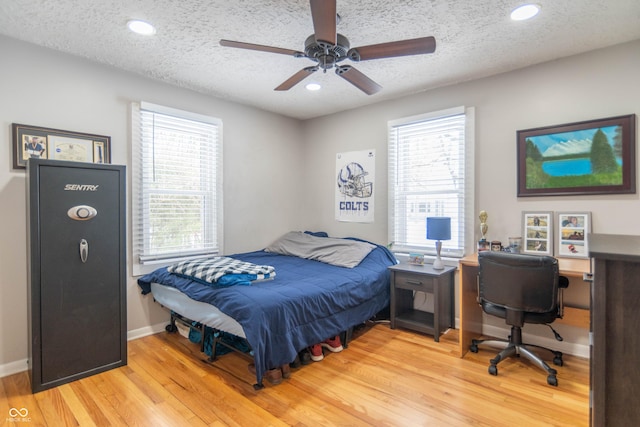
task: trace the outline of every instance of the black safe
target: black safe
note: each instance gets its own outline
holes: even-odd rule
[[[37,392],[127,364],[126,327],[126,178],[124,166],[37,159],[29,159],[27,165],[28,261],[29,374],[33,393]]]

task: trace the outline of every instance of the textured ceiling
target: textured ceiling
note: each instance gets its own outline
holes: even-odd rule
[[[326,73],[318,72],[287,92],[277,92],[273,89],[302,68],[313,65],[309,59],[219,46],[219,39],[227,39],[303,51],[303,42],[313,31],[309,2],[301,0],[0,0],[0,34],[82,57],[193,90],[301,119],[316,117],[450,84],[482,77],[640,38],[640,0],[537,0],[542,12],[531,21],[515,22],[509,19],[510,10],[524,0],[431,0],[411,1],[337,0],[337,12],[342,17],[337,30],[349,39],[351,47],[433,35],[438,43],[435,54],[349,63],[382,86],[382,91],[369,97],[330,71]],[[157,33],[154,37],[139,36],[128,31],[125,24],[131,18],[144,19],[156,25]],[[310,81],[320,82],[324,89],[310,93],[303,86]]]

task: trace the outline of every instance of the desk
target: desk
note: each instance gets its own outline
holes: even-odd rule
[[[460,274],[458,287],[460,303],[459,316],[459,351],[460,357],[464,356],[468,350],[471,340],[482,335],[483,312],[477,301],[478,292],[477,285],[478,266],[477,253],[462,258],[459,263]],[[590,273],[590,259],[558,258],[560,274],[569,277],[583,278],[584,273]],[[588,327],[588,311],[584,310],[565,307],[565,313],[566,323],[573,324],[576,317],[587,318],[587,324],[583,326]]]

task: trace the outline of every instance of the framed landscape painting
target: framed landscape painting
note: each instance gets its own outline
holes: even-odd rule
[[[624,116],[532,129],[517,131],[518,173],[518,197],[537,196],[631,193],[636,193],[635,149],[636,116],[633,114]]]

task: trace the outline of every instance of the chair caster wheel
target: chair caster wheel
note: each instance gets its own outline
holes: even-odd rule
[[[473,353],[477,353],[478,351],[478,346],[475,344],[471,344],[469,348],[469,350]]]
[[[554,375],[549,375],[547,378],[547,383],[552,386],[556,386],[556,388],[558,384],[557,377]]]
[[[165,327],[166,332],[170,333],[174,333],[178,330],[177,329],[176,325],[172,324],[170,324]]]
[[[563,366],[563,361],[562,356],[563,358],[563,353],[561,352],[554,352],[554,357],[553,361],[554,365],[561,366]]]
[[[489,374],[496,376],[498,375],[498,370],[496,365],[490,365],[488,369]]]

